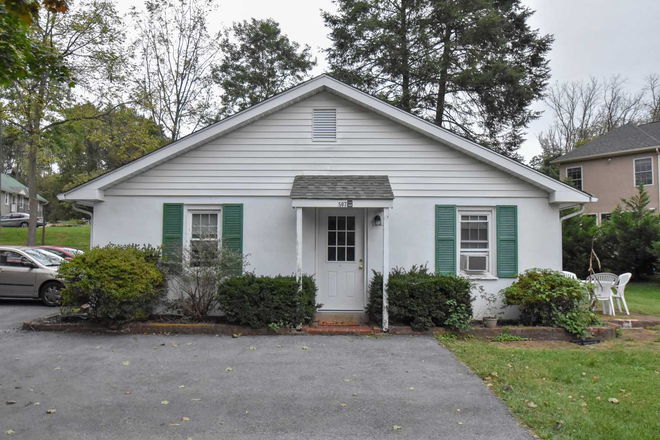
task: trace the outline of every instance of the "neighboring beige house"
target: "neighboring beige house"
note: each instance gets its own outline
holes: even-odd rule
[[[28,188],[17,180],[3,173],[0,179],[0,215],[19,212],[29,213],[29,203]],[[43,206],[49,202],[46,199],[37,194],[38,206],[37,208],[39,215],[43,215]]]
[[[660,204],[659,180],[657,174],[660,155],[660,121],[639,126],[627,124],[601,136],[553,161],[560,166],[560,175],[562,182],[569,177],[575,187],[597,197],[597,202],[586,205],[585,214],[597,217],[599,225],[620,204],[622,198],[629,198],[637,193],[637,187],[643,183],[651,199],[650,207],[657,212]]]

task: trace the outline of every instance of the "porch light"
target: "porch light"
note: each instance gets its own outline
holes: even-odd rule
[[[382,224],[381,217],[378,215],[377,214],[374,218],[374,225],[377,226],[381,226]]]

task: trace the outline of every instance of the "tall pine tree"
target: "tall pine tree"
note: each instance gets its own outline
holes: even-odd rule
[[[528,26],[528,19],[534,12],[521,5],[521,0],[335,0],[337,13],[323,12],[323,17],[333,43],[326,51],[332,75],[412,113],[416,114],[456,133],[487,145],[497,151],[518,159],[517,151],[523,139],[520,131],[540,114],[530,109],[530,103],[541,97],[549,76],[547,55],[554,37],[541,34]]]

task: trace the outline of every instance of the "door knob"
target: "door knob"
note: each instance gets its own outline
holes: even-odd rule
[[[359,265],[359,269],[362,270],[363,268],[363,266],[361,265]]]

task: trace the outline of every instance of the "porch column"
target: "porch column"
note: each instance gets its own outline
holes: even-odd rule
[[[299,288],[302,289],[302,277],[303,265],[302,261],[303,247],[303,207],[297,207],[296,210],[296,276],[299,283]]]
[[[389,208],[384,208],[383,211],[383,306],[382,310],[383,316],[382,315],[383,331],[387,333],[389,326],[388,299],[387,285],[389,280]]]

